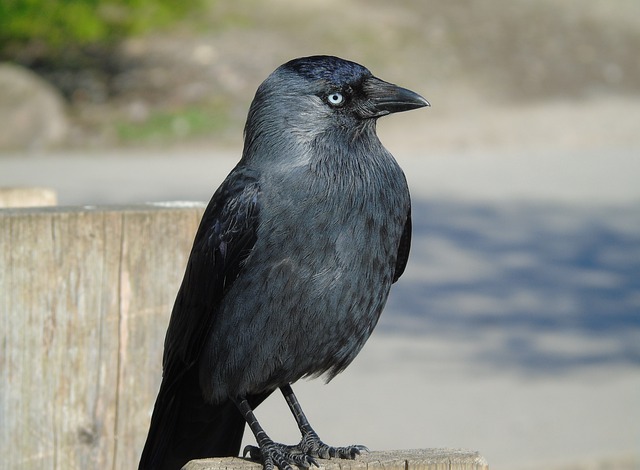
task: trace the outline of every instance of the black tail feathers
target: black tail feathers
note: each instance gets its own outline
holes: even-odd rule
[[[168,386],[163,380],[155,405],[147,438],[139,465],[139,470],[178,470],[189,461],[198,458],[232,456],[237,456],[240,449],[245,423],[244,419],[232,401],[228,401],[213,405],[205,402],[197,382],[191,383],[198,377],[186,377],[198,375],[187,372],[178,385]]]

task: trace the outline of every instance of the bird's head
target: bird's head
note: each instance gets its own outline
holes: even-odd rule
[[[425,99],[416,93],[384,81],[374,77],[368,69],[354,62],[331,56],[313,56],[293,60],[281,66],[275,73],[281,73],[291,76],[293,82],[300,84],[303,88],[296,91],[309,95],[314,95],[316,99],[321,101],[336,114],[342,112],[353,115],[360,119],[367,119],[376,118],[396,112],[411,110],[430,105]]]
[[[376,78],[368,69],[354,62],[331,56],[312,56],[292,60],[278,67],[259,87],[251,107],[245,129],[245,138],[252,141],[258,134],[263,137],[276,133],[289,133],[303,139],[310,139],[326,131],[339,129],[347,133],[352,132],[358,133],[365,127],[374,128],[373,124],[377,118],[393,113],[430,106],[427,100],[414,92]]]

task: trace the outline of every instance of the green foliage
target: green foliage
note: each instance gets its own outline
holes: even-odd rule
[[[119,141],[123,143],[159,143],[168,141],[199,137],[221,131],[229,125],[227,118],[228,112],[222,104],[212,104],[208,107],[187,107],[170,111],[155,111],[148,118],[141,122],[134,122],[123,120],[116,123],[116,129]]]
[[[39,44],[54,50],[70,47],[113,43],[127,36],[163,27],[184,17],[187,13],[197,11],[203,6],[204,0],[21,0],[0,0],[0,51],[10,46],[22,46],[32,44]]]

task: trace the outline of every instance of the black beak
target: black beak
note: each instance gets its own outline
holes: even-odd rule
[[[375,77],[370,77],[363,83],[363,89],[367,98],[366,103],[367,103],[361,111],[362,117],[369,118],[375,118],[394,113],[416,109],[431,105],[428,101],[418,94],[412,91],[381,80]]]

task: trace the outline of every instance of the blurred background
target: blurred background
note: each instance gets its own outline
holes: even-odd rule
[[[277,66],[298,55],[333,54],[364,64],[377,76],[421,93],[433,107],[380,120],[379,135],[405,169],[414,197],[414,245],[408,271],[394,289],[378,329],[353,365],[326,387],[319,380],[299,384],[299,399],[322,437],[331,444],[364,443],[372,449],[463,447],[481,451],[493,469],[640,469],[640,33],[640,3],[635,0],[385,1],[376,0],[236,2],[217,0],[78,0],[72,1],[16,0],[0,4],[0,186],[44,186],[56,190],[61,205],[183,200],[206,201],[240,156],[244,119],[257,85]],[[298,433],[281,397],[273,396],[257,413],[276,439],[296,441]]]

